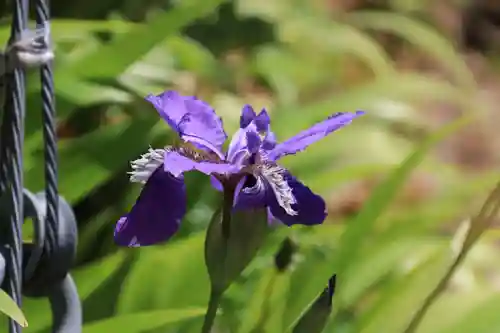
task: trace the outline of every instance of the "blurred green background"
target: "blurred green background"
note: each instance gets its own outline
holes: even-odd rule
[[[283,228],[275,232],[265,247],[225,296],[215,332],[248,333],[259,320],[281,323],[284,332],[324,287],[331,273],[339,274],[332,319],[325,333],[402,333],[446,273],[461,251],[468,255],[428,310],[418,328],[417,333],[500,333],[500,289],[499,230],[492,224],[470,224],[498,178],[500,133],[497,129],[500,82],[497,67],[500,6],[491,1],[474,1],[370,0],[53,0],[51,26],[56,49],[55,75],[60,142],[60,191],[76,210],[79,226],[78,258],[73,271],[84,307],[85,333],[199,333],[209,294],[209,283],[203,260],[203,233],[219,199],[204,175],[188,174],[189,208],[180,233],[168,244],[147,248],[118,248],[111,238],[115,222],[134,202],[141,187],[127,182],[128,163],[149,148],[167,145],[174,136],[143,97],[169,88],[208,100],[222,117],[228,134],[237,128],[241,107],[247,103],[271,112],[273,130],[282,140],[335,112],[364,109],[367,115],[296,156],[287,158],[283,163],[328,202],[329,221],[313,229]],[[43,189],[43,151],[38,78],[34,72],[29,78],[25,157],[25,186],[34,192]],[[276,249],[287,234],[300,246],[294,266],[274,292],[271,310],[260,313],[265,295],[261,292]],[[26,299],[22,307],[30,326],[23,332],[49,332],[51,318],[47,301]],[[10,17],[5,3],[1,3],[1,39],[8,39]],[[483,236],[470,251],[462,246],[467,229]],[[271,323],[257,333],[279,333]]]

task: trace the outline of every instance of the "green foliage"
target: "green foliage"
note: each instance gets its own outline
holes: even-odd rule
[[[167,244],[148,248],[117,249],[111,237],[115,221],[134,204],[139,188],[127,183],[128,162],[143,153],[149,145],[157,148],[174,141],[172,134],[143,96],[170,88],[198,95],[211,103],[222,117],[228,134],[237,126],[241,106],[246,103],[268,108],[278,139],[287,138],[335,112],[365,110],[367,115],[302,153],[284,160],[284,165],[333,205],[330,194],[353,182],[383,178],[355,214],[333,214],[325,224],[314,228],[279,228],[265,238],[259,252],[252,246],[248,259],[233,251],[230,260],[239,267],[223,287],[232,282],[221,300],[216,319],[217,332],[256,333],[290,332],[313,304],[331,276],[337,274],[338,282],[331,319],[324,332],[372,333],[403,333],[420,309],[426,314],[418,320],[417,333],[499,332],[500,322],[496,313],[500,300],[486,278],[468,288],[441,289],[429,300],[435,289],[455,276],[482,276],[481,260],[474,259],[473,251],[480,246],[490,249],[497,236],[490,231],[488,223],[476,221],[473,237],[458,238],[461,248],[466,248],[458,267],[453,265],[458,255],[451,247],[453,236],[448,223],[474,216],[475,205],[498,179],[496,171],[470,175],[434,155],[436,147],[465,127],[473,126],[483,112],[476,81],[454,44],[432,27],[411,15],[427,5],[416,1],[389,1],[395,9],[382,11],[359,10],[331,17],[323,4],[315,1],[200,0],[163,2],[130,0],[107,2],[77,0],[70,7],[54,1],[54,13],[66,13],[51,22],[57,55],[55,69],[59,130],[60,192],[72,203],[78,216],[80,237],[78,261],[73,273],[84,307],[85,332],[102,333],[170,332],[199,333],[210,295],[210,281],[204,258],[204,241],[210,218],[216,210],[221,198],[202,175],[188,175],[188,213],[178,235]],[[43,189],[43,152],[39,89],[36,73],[29,73],[24,180],[31,191]],[[396,58],[378,37],[381,32],[400,38],[413,53],[424,54],[451,79],[441,79],[419,71],[399,71]],[[424,172],[440,178],[444,186],[420,203],[400,206],[398,198],[414,172]],[[50,311],[46,300],[23,300],[23,311],[31,325],[24,331],[36,333],[49,331]],[[438,128],[421,109],[422,103],[445,103],[461,110],[462,117]],[[272,259],[282,238],[290,237],[299,245],[291,267],[283,273],[277,273]],[[401,135],[393,129],[401,124],[424,133],[417,139]],[[6,41],[10,26],[1,26],[0,35]],[[239,240],[246,240],[246,228],[238,231]],[[497,261],[488,268],[500,269]]]
[[[27,327],[28,324],[24,315],[21,310],[15,302],[15,301],[11,299],[9,295],[4,291],[0,289],[0,312],[8,316],[13,319],[23,327]]]

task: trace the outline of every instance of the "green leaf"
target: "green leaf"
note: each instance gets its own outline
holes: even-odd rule
[[[494,294],[490,299],[477,305],[473,310],[459,317],[460,319],[453,325],[440,331],[439,333],[469,333],[473,332],[490,333],[495,333],[500,331],[500,318],[498,315],[498,310],[500,307],[500,296]],[[460,302],[464,302],[463,298]]]
[[[134,313],[140,311],[181,307],[188,306],[206,306],[210,292],[208,278],[203,258],[204,236],[202,232],[178,241],[168,243],[164,246],[151,248],[139,248],[139,258],[135,262],[124,282],[117,306],[117,314],[123,314]]]
[[[119,251],[100,260],[95,261],[90,264],[77,269],[72,272],[72,275],[78,288],[78,292],[81,299],[85,299],[89,296],[118,271],[124,263],[127,256],[126,251]]]
[[[469,324],[474,322],[480,318],[474,312],[479,311],[482,315],[484,310],[490,302],[495,302],[497,309],[500,298],[491,290],[480,288],[472,290],[448,292],[434,304],[428,314],[424,319],[418,329],[418,333],[449,333],[462,332],[457,328],[465,327]],[[468,330],[463,332],[483,332],[483,330],[472,331]],[[492,313],[495,311],[492,307]],[[494,316],[495,319],[499,316]]]
[[[154,329],[163,327],[168,324],[176,324],[197,318],[203,315],[205,309],[201,308],[195,308],[193,309],[171,310],[152,311],[140,313],[123,315],[91,323],[84,326],[83,332],[86,333],[118,332],[123,333],[136,333],[147,332]]]
[[[364,61],[376,75],[383,75],[390,74],[394,72],[392,61],[381,46],[369,36],[351,26],[337,22],[323,20],[313,17],[307,18],[302,15],[295,18],[290,18],[282,22],[278,27],[278,33],[280,40],[287,42],[292,42],[305,47],[310,47],[320,51],[333,52],[337,54],[350,54]]]
[[[252,333],[263,332],[267,333],[284,332],[283,325],[283,315],[286,308],[286,301],[289,290],[289,284],[290,274],[288,271],[282,272],[277,272],[274,266],[263,271],[251,296],[245,304],[244,313],[240,319],[241,323],[237,331],[239,333]]]
[[[201,43],[183,36],[173,36],[166,39],[165,46],[166,50],[173,55],[177,62],[179,68],[184,69],[199,75],[209,77],[213,77],[219,67],[216,59]]]
[[[60,190],[69,202],[75,202],[101,184],[118,171],[126,168],[127,162],[136,158],[145,151],[152,140],[150,134],[152,126],[159,120],[151,117],[146,119],[135,118],[134,121],[128,121],[104,127],[81,138],[62,142],[59,154],[60,168],[60,173],[64,175],[60,180]],[[31,165],[26,164],[26,185],[33,190],[41,190],[44,185],[43,169],[35,166],[42,165],[43,155],[40,150]],[[165,131],[165,138],[168,132]]]
[[[453,258],[448,248],[439,246],[437,251],[427,260],[422,264],[414,268],[410,274],[402,278],[397,284],[393,285],[384,293],[380,297],[373,307],[373,311],[370,311],[365,315],[360,318],[360,333],[399,333],[403,331],[414,313],[424,301],[428,295],[437,284],[440,278],[447,270]]]
[[[287,48],[274,45],[263,45],[257,52],[252,65],[255,73],[265,78],[271,85],[280,102],[281,103],[292,106],[296,105],[300,91],[316,86],[321,81],[331,80],[332,73],[323,70],[321,61],[318,65],[319,58],[314,61],[310,61],[302,56],[297,55]]]
[[[140,24],[123,20],[83,20],[57,19],[51,18],[50,23],[51,36],[56,43],[60,41],[66,41],[70,39],[86,37],[89,34],[95,32],[101,32],[106,31],[114,33],[121,33],[126,32],[133,27]],[[10,35],[11,27],[8,25],[5,27],[0,28],[0,41],[7,42]],[[30,26],[34,26],[36,22],[29,22]]]
[[[4,290],[0,289],[0,312],[3,313],[14,320],[22,327],[28,327],[28,323],[22,311],[17,305]]]
[[[449,282],[457,270],[464,261],[472,248],[484,233],[491,225],[498,214],[500,207],[500,182],[498,182],[494,189],[490,193],[479,212],[474,218],[465,220],[457,231],[452,242],[452,247],[454,254],[454,260],[433,290],[427,296],[421,306],[414,314],[404,332],[407,333],[414,333],[433,305],[445,291]]]
[[[472,94],[477,88],[477,84],[471,72],[460,54],[446,38],[426,24],[399,13],[368,11],[356,11],[348,14],[348,21],[359,27],[389,32],[401,37],[414,44],[430,55],[435,57],[440,63],[444,67],[452,73],[459,84]]]
[[[312,104],[300,106],[292,109],[288,108],[278,109],[273,112],[273,130],[285,140],[289,137],[336,112],[342,112],[358,110],[368,111],[365,117],[369,117],[372,107],[382,102],[392,100],[408,102],[420,102],[424,97],[426,101],[448,102],[459,107],[463,110],[476,110],[479,106],[474,100],[452,85],[444,81],[417,74],[398,74],[381,77],[352,89],[347,90],[332,97]]]
[[[381,244],[369,247],[369,251],[363,254],[362,258],[355,263],[349,270],[345,272],[342,288],[337,291],[336,299],[338,299],[342,305],[348,308],[356,302],[363,294],[366,290],[376,284],[379,280],[392,271],[406,259],[411,255],[421,250],[422,246],[429,242],[429,238],[399,237],[391,241],[387,241]]]
[[[342,272],[352,263],[357,259],[357,254],[364,241],[371,233],[374,227],[376,221],[388,207],[413,170],[420,164],[431,149],[444,139],[463,127],[471,121],[471,117],[463,117],[458,120],[451,123],[443,127],[428,138],[417,147],[413,153],[409,155],[405,161],[384,181],[376,187],[358,215],[355,220],[349,223],[340,241],[341,245],[339,250],[336,254],[335,266],[339,274],[339,278],[342,278]]]
[[[77,62],[60,67],[59,72],[64,72],[68,71],[76,74],[80,77],[105,79],[113,79],[120,75],[130,66],[135,62],[139,60],[167,37],[178,32],[190,23],[207,15],[215,11],[218,6],[222,4],[225,0],[208,0],[183,6],[178,6],[165,12],[156,14],[150,21],[143,25],[132,28],[129,32],[117,36],[114,40],[107,44],[102,46],[99,50],[85,58]]]
[[[262,306],[265,300],[268,296],[270,291],[269,287],[275,277],[275,273],[274,270],[265,270],[261,275],[250,298],[245,302],[245,306],[243,314],[240,320],[240,324],[237,333],[251,333],[257,324],[258,325],[263,315],[263,310]]]
[[[363,164],[361,165],[348,165],[350,166],[332,168],[324,171],[307,181],[309,187],[319,192],[329,190],[340,184],[351,181],[368,178],[375,176],[384,174],[394,168],[394,166],[389,164]]]
[[[236,0],[235,3],[235,12],[244,17],[250,17],[254,16],[266,21],[273,23],[287,18],[289,11],[290,7],[289,3],[285,0],[265,1],[267,0]]]

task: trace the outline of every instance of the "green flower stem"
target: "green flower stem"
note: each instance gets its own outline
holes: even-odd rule
[[[214,324],[215,319],[219,305],[219,304],[222,294],[221,292],[214,290],[212,290],[209,301],[207,311],[205,315],[205,316],[201,333],[210,333]]]

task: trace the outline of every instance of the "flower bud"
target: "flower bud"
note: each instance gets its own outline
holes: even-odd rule
[[[318,297],[312,305],[300,319],[292,331],[294,333],[322,333],[327,324],[332,310],[332,301],[335,289],[336,279],[336,275],[333,275],[328,282],[328,286],[324,290]]]
[[[265,240],[269,230],[266,209],[231,210],[223,214],[223,209],[214,213],[208,229],[205,244],[205,259],[213,290],[223,293],[230,285],[242,272],[254,257]]]
[[[293,256],[297,249],[296,245],[291,239],[287,237],[283,241],[280,248],[276,254],[274,258],[275,266],[278,272],[284,272],[289,268],[293,261]]]

